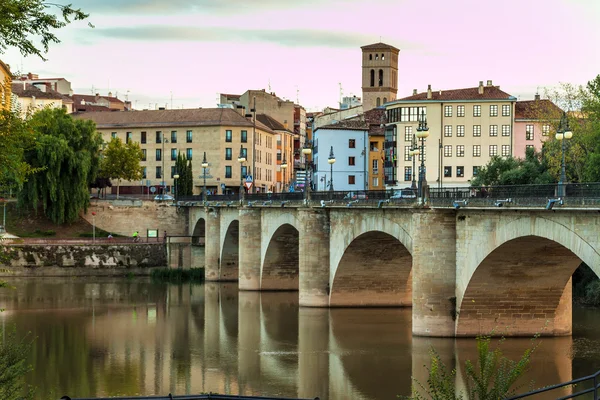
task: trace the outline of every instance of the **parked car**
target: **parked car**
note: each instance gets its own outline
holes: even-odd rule
[[[403,189],[401,190],[396,190],[390,197],[390,199],[412,199],[416,198],[416,194],[414,190],[412,189]]]
[[[170,195],[166,194],[160,194],[154,197],[155,202],[156,201],[161,201],[174,200],[174,197]]]

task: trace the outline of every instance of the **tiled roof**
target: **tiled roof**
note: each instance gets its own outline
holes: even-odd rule
[[[390,49],[394,50],[399,51],[399,49],[393,46],[380,42],[372,44],[369,45],[361,46],[361,49],[366,50],[371,50],[386,49]]]
[[[38,99],[51,99],[62,100],[64,96],[48,87],[45,92],[36,87],[30,84],[25,83],[25,88],[22,82],[18,83],[12,83],[11,85],[12,93],[20,97],[34,97]]]
[[[112,110],[109,108],[104,106],[92,105],[84,104],[86,105],[77,104],[79,105],[74,105],[73,110],[74,108],[74,112],[96,112],[94,111],[100,112],[104,112],[113,111],[117,112],[116,110]]]
[[[90,95],[74,94],[72,96],[74,102],[81,104],[82,99],[83,100],[87,103],[95,103],[97,100],[97,98],[107,99],[110,102],[124,103],[121,100],[115,97]]]
[[[202,109],[185,109],[163,110],[127,111],[105,112],[87,112],[73,115],[77,118],[88,119],[94,121],[99,128],[136,127],[140,127],[183,126],[187,127],[202,126],[237,126],[252,127],[253,125],[251,121],[232,109],[226,108],[206,108]],[[257,120],[257,128],[270,133],[276,133],[271,129]]]
[[[479,95],[479,87],[447,90],[432,90],[432,99],[427,99],[427,92],[418,93],[418,94],[406,97],[390,102],[392,104],[401,101],[417,101],[421,100],[436,101],[443,101],[476,100],[506,100],[517,99],[503,91],[497,86],[483,86],[483,93]]]
[[[368,127],[370,137],[371,136],[380,136],[385,134],[385,123],[387,122],[386,115],[386,110],[383,108],[376,108],[369,110],[364,113],[349,119],[345,121],[363,121]]]
[[[291,131],[278,121],[266,114],[257,114],[256,117],[257,121],[258,121],[271,129],[275,131],[286,131],[292,133],[294,133]]]
[[[349,119],[347,120],[343,120],[337,123],[323,126],[317,128],[317,130],[322,129],[349,130],[369,130],[369,124],[363,119]]]
[[[515,105],[515,119],[531,119],[533,120],[538,119],[558,119],[562,115],[563,111],[551,101],[547,99],[542,99],[538,100],[518,101]]]

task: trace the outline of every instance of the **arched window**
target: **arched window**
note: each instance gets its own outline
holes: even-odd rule
[[[385,56],[382,52],[381,56],[381,60],[385,60]]]
[[[376,101],[376,105],[378,108],[381,104],[380,98],[378,97],[377,97]]]
[[[372,60],[373,58],[372,54],[369,54],[369,60]]]
[[[383,101],[384,104],[387,103],[387,98],[385,97],[384,96]]]
[[[370,86],[373,87],[375,86],[375,71],[372,69],[370,72]]]
[[[380,87],[383,86],[383,71],[381,68],[379,71],[379,77],[378,84]]]
[[[375,56],[375,60],[378,60],[379,56],[377,53]]]

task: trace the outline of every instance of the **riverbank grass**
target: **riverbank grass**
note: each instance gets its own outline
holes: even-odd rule
[[[204,268],[192,268],[188,269],[176,268],[156,268],[151,271],[151,277],[153,281],[164,283],[200,283],[204,282],[204,274],[205,276]]]

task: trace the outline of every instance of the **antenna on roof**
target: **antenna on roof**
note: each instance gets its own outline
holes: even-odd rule
[[[268,84],[268,88],[270,94],[271,91],[271,82],[269,77]]]
[[[127,90],[126,93],[125,100],[128,101],[129,101],[128,98],[130,91],[131,90]]]
[[[170,108],[173,109],[173,93],[174,92],[170,91]]]
[[[92,95],[95,95],[96,93],[96,89],[92,83],[91,91]]]
[[[341,82],[339,82],[339,107],[341,110],[342,106],[342,102],[343,90]]]
[[[296,88],[296,104],[299,104],[299,90],[297,85]]]

